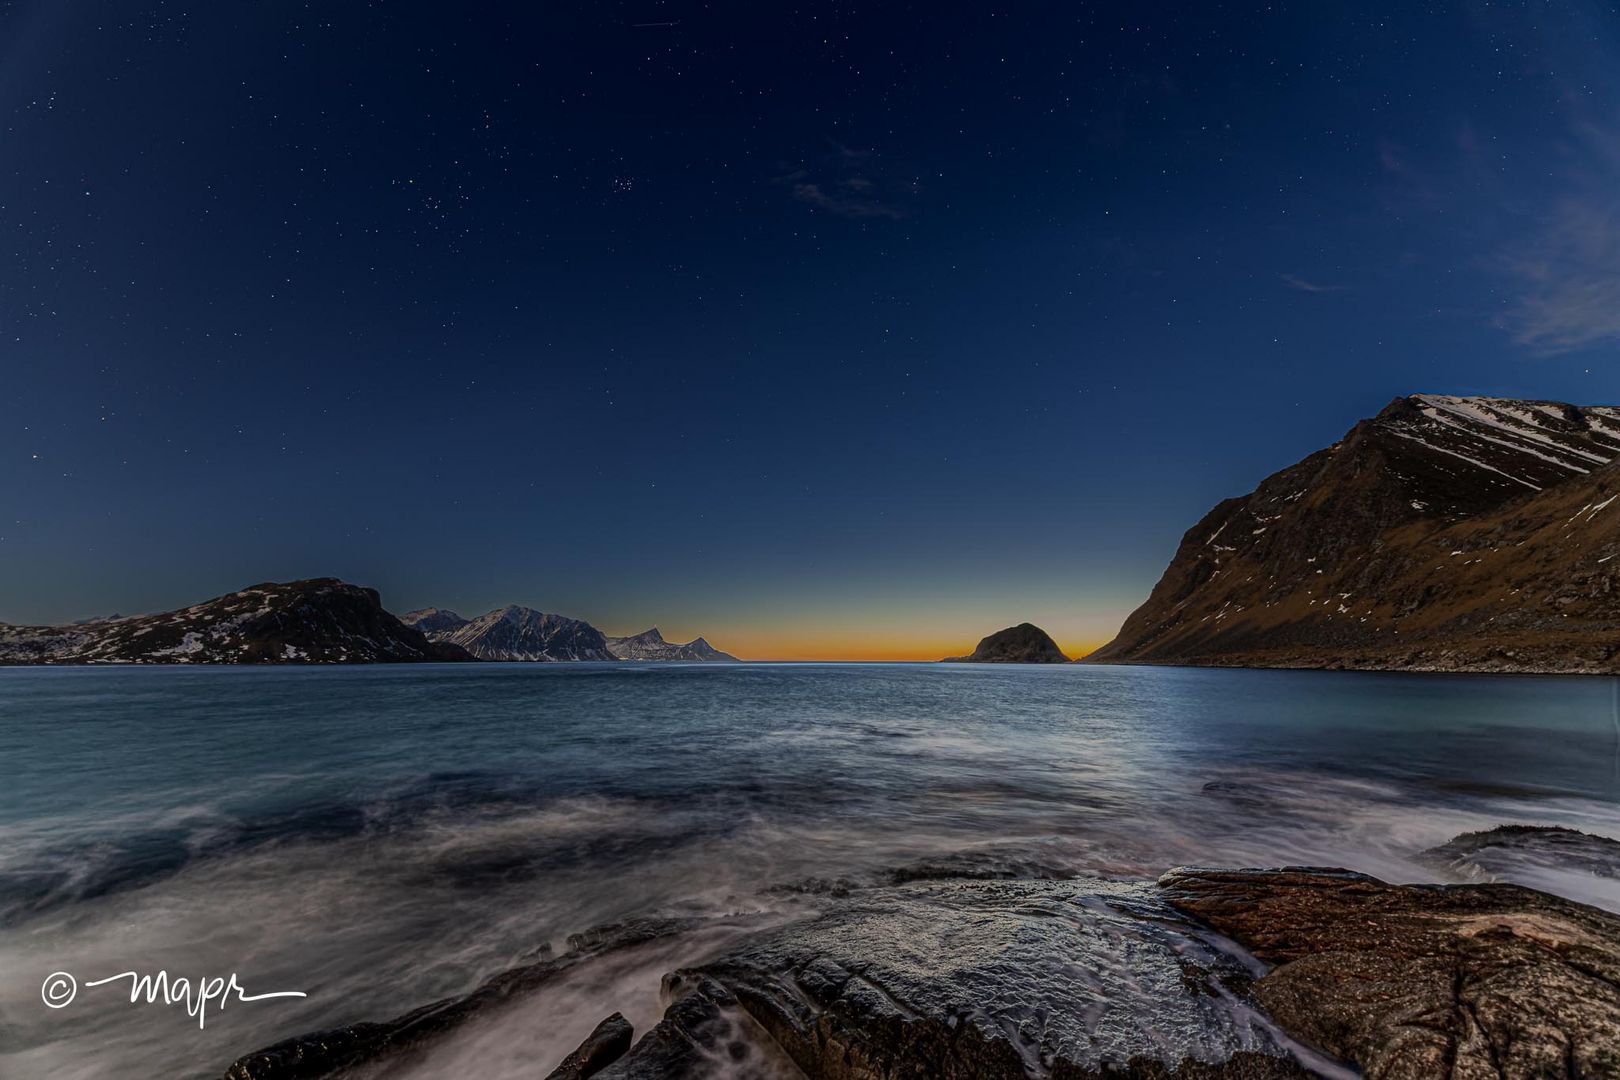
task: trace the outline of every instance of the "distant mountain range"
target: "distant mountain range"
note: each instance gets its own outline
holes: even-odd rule
[[[714,648],[702,636],[683,644],[667,642],[655,627],[639,634],[626,637],[610,637],[606,639],[608,649],[619,659],[646,661],[666,660],[677,661],[736,661],[737,658]]]
[[[468,624],[469,620],[448,609],[428,608],[410,612],[400,617],[402,622],[427,634],[453,630]]]
[[[176,611],[152,615],[104,617],[61,626],[20,626],[0,624],[0,664],[140,664],[357,663],[453,661],[616,661],[620,659],[736,660],[699,638],[682,646],[665,642],[656,629],[628,638],[615,638],[617,652],[602,633],[586,622],[511,605],[469,621],[448,610],[428,608],[397,618],[383,608],[377,591],[329,578],[257,585]]]
[[[701,637],[684,644],[667,643],[656,628],[629,637],[608,637],[585,621],[510,605],[469,621],[447,609],[429,608],[407,613],[401,621],[422,630],[432,640],[458,645],[479,659],[498,661],[602,661],[625,660],[648,661],[734,661],[738,658],[717,650]]]
[[[1253,493],[1220,503],[1189,531],[1149,599],[1128,618],[1116,639],[1086,659],[1090,662],[1469,671],[1620,672],[1620,407],[1580,407],[1549,401],[1417,395],[1397,399],[1375,417],[1358,423],[1340,441],[1265,479]]]
[[[65,626],[0,626],[0,663],[249,663],[288,662],[363,663],[468,660],[472,657],[457,645],[435,642],[382,609],[378,592],[330,578],[257,585],[180,610],[161,614],[98,619]]]
[[[401,621],[420,627],[426,622],[435,628],[424,630],[430,639],[459,646],[481,660],[502,661],[609,661],[617,659],[609,650],[603,634],[586,622],[515,605],[509,605],[470,620],[463,620],[452,612],[434,609],[408,613]]]

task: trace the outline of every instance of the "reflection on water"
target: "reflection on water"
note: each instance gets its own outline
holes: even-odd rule
[[[1620,837],[1620,743],[1611,680],[1415,676],[1080,667],[993,668],[917,665],[619,665],[0,671],[0,1073],[8,1077],[214,1076],[236,1055],[294,1033],[400,1011],[471,985],[576,930],[639,914],[725,913],[713,936],[629,955],[527,1006],[538,1013],[460,1045],[454,1071],[540,1075],[606,1014],[626,1008],[641,1029],[655,1017],[658,974],[724,944],[726,928],[790,917],[815,895],[783,884],[901,880],[938,865],[976,874],[1154,876],[1173,864],[1335,864],[1405,881],[1435,878],[1414,855],[1459,833],[1511,822],[1558,824]],[[135,1008],[104,989],[52,1013],[37,998],[45,974],[62,969],[86,979],[131,969],[239,977],[248,989],[305,989],[308,999],[230,1005],[201,1031],[178,1009]],[[1528,864],[1514,874],[1528,883],[1620,910],[1620,882]]]

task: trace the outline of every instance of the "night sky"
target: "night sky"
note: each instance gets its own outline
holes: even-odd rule
[[[1587,3],[979,4],[421,3],[114,3],[0,2],[0,622],[42,622],[172,608],[263,580],[332,575],[379,588],[392,611],[439,604],[470,616],[512,601],[586,619],[612,634],[657,626],[750,657],[936,657],[1027,618],[1076,654],[1105,640],[1154,583],[1184,530],[1212,505],[1329,442],[1400,394],[1430,390],[1614,403],[1620,394],[1620,8]]]

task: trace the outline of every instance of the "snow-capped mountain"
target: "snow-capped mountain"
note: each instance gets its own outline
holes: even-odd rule
[[[1620,671],[1620,493],[1620,408],[1492,398],[1417,395],[1398,399],[1333,445],[1266,479],[1251,494],[1222,502],[1189,531],[1149,599],[1090,661],[1469,670]]]
[[[667,642],[655,627],[641,633],[625,637],[607,637],[607,648],[617,657],[624,660],[723,661],[737,661],[736,657],[718,650],[701,637],[683,644]]]
[[[438,633],[456,629],[467,624],[470,620],[462,617],[453,611],[432,607],[409,612],[399,617],[402,623],[412,626],[426,634]]]
[[[328,578],[279,583],[264,583],[174,612],[98,620],[65,626],[0,626],[0,663],[161,663],[396,662],[471,659],[461,648],[433,643],[382,608],[377,591]]]
[[[449,629],[429,632],[430,639],[460,646],[479,659],[498,661],[548,661],[615,660],[602,633],[586,622],[510,604]]]

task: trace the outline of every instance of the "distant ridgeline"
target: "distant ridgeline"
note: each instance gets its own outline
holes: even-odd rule
[[[1086,659],[1090,662],[1461,671],[1618,672],[1620,662],[1620,407],[1581,407],[1555,402],[1419,395],[1400,398],[1333,445],[1269,477],[1253,493],[1221,502],[1188,532],[1149,599],[1127,619],[1116,639]]]
[[[628,638],[608,638],[585,622],[511,606],[468,621],[441,609],[423,609],[400,619],[383,609],[378,592],[330,578],[255,585],[175,612],[87,621],[65,626],[0,626],[0,664],[313,663],[362,663],[491,660],[550,661],[585,660],[736,660],[699,638],[684,645],[665,643],[656,628]]]
[[[736,661],[735,657],[715,649],[701,637],[684,644],[666,643],[656,627],[629,637],[608,637],[586,622],[518,606],[508,606],[469,620],[443,609],[431,608],[406,613],[401,622],[421,630],[432,640],[460,646],[479,659],[509,661],[641,660]]]

